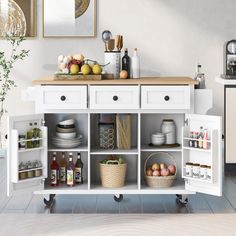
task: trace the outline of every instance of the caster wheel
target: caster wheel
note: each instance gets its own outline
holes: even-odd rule
[[[117,202],[121,202],[123,199],[123,195],[121,194],[119,195],[114,195],[114,200]]]
[[[55,196],[55,194],[52,194],[49,196],[49,200],[48,200],[44,198],[44,204],[45,204],[47,208],[49,208],[53,205]]]
[[[183,199],[180,197],[181,198],[177,197],[176,200],[177,204],[179,204],[181,206],[186,206],[188,202],[188,201],[187,197],[186,199]]]

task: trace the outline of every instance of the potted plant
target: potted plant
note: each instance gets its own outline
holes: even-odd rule
[[[4,156],[5,155],[5,151],[3,148],[4,139],[4,135],[2,131],[2,121],[4,116],[7,111],[5,108],[5,103],[7,96],[9,92],[12,88],[16,87],[16,83],[15,82],[10,76],[16,62],[20,60],[24,60],[29,54],[29,50],[21,50],[18,48],[22,45],[20,44],[26,39],[23,37],[16,37],[13,35],[6,35],[5,39],[9,42],[10,46],[9,50],[6,52],[0,50],[0,157]]]

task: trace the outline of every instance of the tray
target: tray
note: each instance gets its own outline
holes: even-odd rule
[[[173,144],[167,144],[159,145],[155,145],[151,143],[148,145],[152,147],[165,148],[173,148],[180,147],[180,144],[177,143]]]
[[[111,74],[94,75],[86,75],[80,74],[74,75],[58,73],[55,73],[54,76],[54,81],[60,81],[77,80],[91,80],[95,81],[104,80],[109,80],[114,79],[114,76]]]

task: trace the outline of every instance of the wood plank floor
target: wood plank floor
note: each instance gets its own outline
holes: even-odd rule
[[[118,203],[113,200],[113,195],[61,195],[56,197],[54,205],[50,209],[46,208],[43,202],[43,196],[39,195],[27,194],[15,197],[7,197],[6,192],[6,167],[5,160],[0,159],[0,213],[29,213],[52,214],[56,213],[73,214],[95,213],[110,214],[118,213],[123,214],[138,214],[142,213],[146,214],[167,213],[235,213],[236,207],[236,175],[226,175],[223,184],[223,197],[216,197],[203,194],[190,195],[188,198],[189,202],[186,206],[181,206],[176,203],[176,197],[173,195],[125,195],[122,202]]]

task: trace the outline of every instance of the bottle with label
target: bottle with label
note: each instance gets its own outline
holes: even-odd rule
[[[208,143],[208,138],[209,138],[208,134],[208,130],[206,129],[204,130],[203,143],[203,149],[208,149],[209,148]]]
[[[27,141],[27,148],[33,148],[34,147],[33,144],[33,140],[32,142],[33,136],[33,123],[29,123],[29,127],[27,133],[26,137],[27,135],[27,140],[31,140],[29,141]]]
[[[134,51],[133,58],[132,56],[131,63],[131,72],[132,78],[140,78],[140,57],[138,55],[137,48],[135,48]]]
[[[81,159],[81,155],[82,154],[78,153],[77,160],[75,166],[75,183],[78,184],[82,184],[83,182],[83,163]]]
[[[198,83],[199,84],[195,85],[195,89],[204,89],[206,88],[205,83],[205,75],[206,74],[202,73],[201,69],[202,71],[202,66],[203,65],[199,64],[197,66],[196,76],[195,74],[194,81],[195,79]]]
[[[53,159],[51,165],[51,186],[58,186],[59,184],[59,166],[56,160],[56,152],[54,152],[53,155]]]
[[[38,128],[38,123],[36,122],[34,122],[33,133],[33,138],[36,139],[34,142],[33,140],[33,144],[34,148],[40,147],[40,140],[37,140],[38,139],[41,137],[41,131],[39,127]]]
[[[62,152],[62,157],[60,162],[59,165],[60,166],[59,169],[60,183],[61,183],[65,184],[66,182],[66,171],[67,163],[65,158],[65,154],[66,153]]]
[[[130,57],[128,55],[128,50],[126,47],[124,55],[122,58],[122,70],[128,71],[127,72],[128,74],[128,78],[130,78],[130,63],[131,65],[130,61]]]
[[[69,153],[69,161],[67,167],[67,185],[71,187],[75,185],[74,179],[74,175],[75,167],[73,161],[73,154],[71,153]]]
[[[203,142],[204,132],[203,127],[200,127],[199,137],[198,146],[199,148],[203,148]]]

